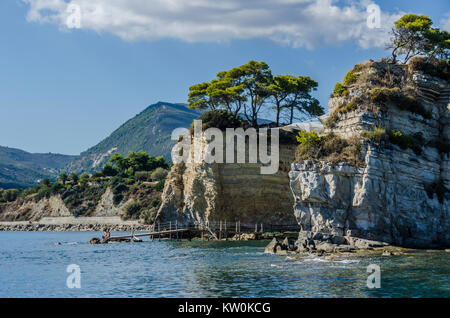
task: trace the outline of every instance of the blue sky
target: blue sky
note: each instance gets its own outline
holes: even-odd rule
[[[197,0],[201,7],[188,6],[178,0],[170,0],[170,7],[157,0],[149,7],[139,8],[143,1],[90,0],[108,14],[85,17],[79,29],[67,29],[65,25],[67,0],[7,0],[0,3],[0,145],[22,149],[32,152],[53,152],[68,154],[78,154],[99,142],[124,122],[157,101],[185,102],[189,86],[196,83],[211,80],[217,72],[243,64],[252,59],[266,61],[271,67],[274,74],[308,75],[319,82],[318,98],[325,106],[334,85],[355,64],[372,58],[376,59],[389,55],[379,43],[384,33],[370,33],[356,26],[364,17],[364,8],[370,1],[355,2],[344,1],[306,0],[306,2],[319,2],[319,6],[309,8],[306,17],[297,17],[284,8],[288,0],[279,0],[280,6],[273,9],[266,0],[259,1],[261,8],[273,13],[269,19],[261,9],[252,11],[233,0],[220,2],[230,6],[218,8],[207,0]],[[382,23],[385,30],[391,26],[384,21],[390,21],[403,12],[423,13],[433,18],[435,25],[448,28],[450,8],[448,0],[434,1],[376,1],[383,13]],[[87,0],[72,0],[83,8]],[[256,0],[248,0],[257,8]],[[348,11],[335,11],[351,7]]]

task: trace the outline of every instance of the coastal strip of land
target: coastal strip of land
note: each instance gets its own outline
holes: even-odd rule
[[[150,225],[145,225],[141,224],[137,221],[124,221],[119,217],[77,217],[79,218],[71,217],[45,217],[38,221],[0,222],[0,231],[49,231],[59,232],[68,231],[101,231],[107,227],[110,231],[144,231],[150,229]]]

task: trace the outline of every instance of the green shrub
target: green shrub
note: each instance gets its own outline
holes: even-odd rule
[[[372,102],[381,104],[385,105],[389,101],[395,104],[399,109],[412,112],[420,115],[426,119],[432,119],[432,113],[424,108],[422,104],[417,100],[417,96],[412,88],[406,88],[402,90],[398,87],[392,88],[383,87],[373,88],[373,89],[369,91],[369,97]]]
[[[117,205],[121,203],[124,197],[123,194],[119,193],[120,194],[114,194],[113,197],[113,201],[114,205]]]
[[[418,156],[422,153],[422,149],[424,142],[423,138],[421,134],[410,135],[406,135],[399,131],[392,130],[389,134],[389,141],[404,150],[408,149],[412,149]]]
[[[98,171],[100,172],[96,172],[92,175],[92,179],[96,180],[96,179],[98,180],[100,178],[105,177],[105,176],[102,172]]]
[[[357,81],[357,77],[354,71],[350,70],[345,76],[344,81],[344,85],[350,85],[356,82]]]
[[[224,110],[211,110],[202,114],[198,119],[202,121],[202,130],[205,130],[209,128],[217,128],[223,130],[227,128],[238,128],[247,126],[246,122],[237,118],[234,118],[233,114],[229,113]],[[194,131],[194,123],[192,123],[190,129],[191,133],[195,132]]]
[[[52,186],[51,191],[53,194],[57,194],[61,193],[66,190],[66,187],[61,183],[57,182]]]
[[[376,87],[378,88],[374,88],[369,91],[369,97],[372,102],[379,103],[385,103],[392,99],[395,95],[399,95],[400,93],[400,89],[398,88],[392,88],[392,89],[385,87]]]
[[[364,68],[362,64],[356,64],[353,69],[353,72],[359,72]]]
[[[112,177],[117,176],[118,172],[118,170],[109,163],[104,166],[102,173],[104,176],[108,176]]]
[[[161,201],[157,199],[155,199],[151,202],[151,206],[154,207],[158,207],[160,205]]]
[[[410,61],[407,68],[411,71],[421,71],[426,74],[446,80],[448,83],[450,80],[450,60],[433,59],[421,57],[413,57]]]
[[[163,180],[159,181],[155,186],[155,189],[160,192],[162,192],[164,188],[165,182],[165,180]]]
[[[316,145],[320,144],[321,140],[322,140],[320,136],[314,131],[308,132],[306,130],[302,130],[298,132],[297,141],[299,142],[302,147],[308,147],[312,145]]]
[[[377,144],[379,144],[382,142],[380,141],[386,140],[388,136],[385,129],[384,128],[376,127],[374,129],[362,132],[361,135],[366,141],[371,141]]]
[[[335,97],[343,97],[347,94],[347,90],[345,86],[338,82],[335,86],[333,92],[332,96]]]
[[[125,193],[128,189],[128,188],[123,182],[122,180],[121,183],[116,184],[112,189],[113,195],[113,201],[115,205],[117,205],[121,203],[124,197],[123,194],[124,191]]]
[[[41,199],[45,198],[49,199],[52,194],[52,191],[50,187],[44,186],[40,189],[40,191],[35,195],[34,199],[37,201],[41,200]]]
[[[338,121],[339,117],[338,112],[333,112],[333,113],[329,115],[329,116],[324,123],[324,125],[328,128],[332,128],[337,121]]]
[[[16,189],[11,189],[7,190],[0,190],[0,202],[12,202],[18,199],[22,192],[22,190]]]
[[[126,220],[138,218],[142,209],[142,205],[140,203],[136,202],[131,202],[127,204],[124,209],[124,214],[122,215],[122,219]]]
[[[353,165],[357,166],[362,164],[360,155],[361,149],[361,144],[358,138],[343,139],[332,133],[322,137],[319,136],[314,132],[309,133],[305,131],[300,131],[297,138],[300,145],[297,154],[297,158],[301,160],[319,160],[334,163],[346,162]]]
[[[153,180],[157,180],[160,181],[166,178],[168,174],[168,171],[165,169],[161,168],[157,168],[152,172],[151,177]]]
[[[124,192],[128,190],[128,188],[124,183],[120,183],[118,184],[113,187],[113,192],[114,194],[118,194]]]
[[[141,212],[140,217],[144,224],[153,224],[156,218],[157,214],[157,209],[153,207],[149,210],[145,210]]]
[[[397,145],[401,148],[405,150],[409,148],[413,145],[414,141],[414,139],[412,135],[404,135],[402,132],[398,131],[392,130],[389,136],[391,142]]]
[[[151,172],[147,171],[138,171],[136,172],[135,173],[135,178],[138,180],[143,181],[147,181],[151,180]]]
[[[347,103],[338,108],[339,109],[335,110],[341,114],[345,114],[354,111],[358,109],[358,105],[362,103],[363,101],[360,97],[356,97]]]

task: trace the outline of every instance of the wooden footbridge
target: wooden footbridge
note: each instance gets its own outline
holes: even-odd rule
[[[151,225],[149,233],[132,233],[129,235],[117,236],[113,236],[107,241],[119,241],[138,240],[142,237],[148,237],[152,240],[169,239],[190,239],[197,237],[204,239],[214,239],[218,240],[234,238],[238,240],[245,234],[254,234],[256,238],[261,238],[264,233],[285,232],[299,232],[300,228],[298,224],[289,224],[280,225],[257,223],[252,224],[248,223],[220,221],[218,222],[209,222],[205,224],[183,224],[176,222],[167,222],[163,223],[157,222]]]

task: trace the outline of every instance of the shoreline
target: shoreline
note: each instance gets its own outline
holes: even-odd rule
[[[117,232],[128,231],[145,231],[150,229],[150,225],[142,225],[114,224],[38,224],[33,223],[25,224],[0,224],[0,232],[94,232],[103,231],[104,228],[108,228],[111,231]]]
[[[106,228],[108,228],[112,231],[144,231],[149,230],[151,226],[139,223],[138,221],[124,221],[119,217],[81,217],[77,218],[73,217],[46,217],[36,221],[26,221],[4,222],[0,222],[0,232],[4,232],[8,231],[15,232],[58,232],[91,231],[101,231]]]

